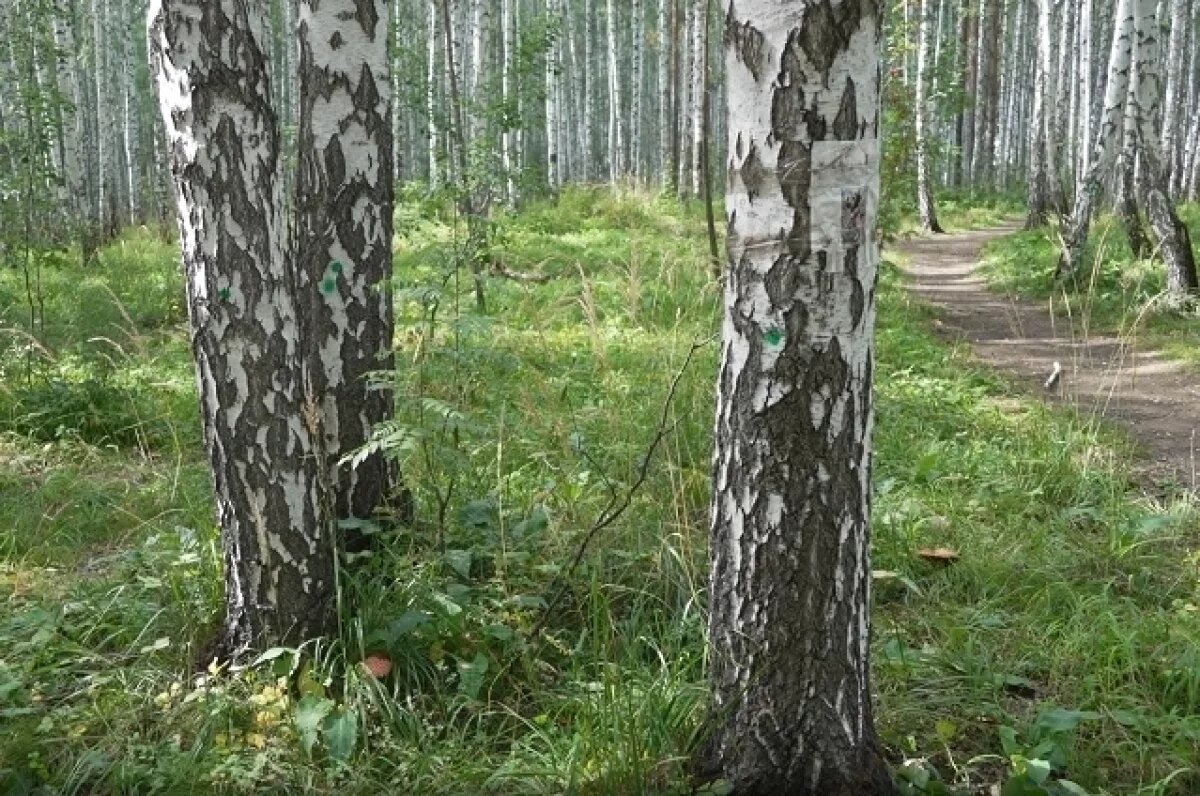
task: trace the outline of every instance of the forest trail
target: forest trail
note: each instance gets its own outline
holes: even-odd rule
[[[935,306],[939,333],[969,342],[977,358],[1053,400],[1076,408],[1082,417],[1110,419],[1129,431],[1149,455],[1144,467],[1151,479],[1197,488],[1197,427],[1200,422],[1200,377],[1154,350],[1139,350],[1137,341],[1089,330],[1080,320],[1051,316],[1048,306],[990,292],[977,269],[981,247],[988,241],[1016,230],[1016,225],[956,234],[918,237],[895,245],[895,250],[909,258],[903,267],[910,291]],[[1044,387],[1057,362],[1061,364],[1061,377],[1051,390]]]

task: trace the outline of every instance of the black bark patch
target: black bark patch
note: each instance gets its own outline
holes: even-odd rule
[[[345,179],[345,159],[341,148],[340,139],[334,135],[330,140],[324,151],[324,159],[328,184],[335,186],[341,185]]]
[[[338,50],[344,44],[344,40],[340,32],[341,31],[335,31],[328,42],[332,50]]]
[[[848,48],[852,35],[859,29],[862,19],[869,15],[880,21],[877,0],[846,0],[834,8],[829,0],[821,0],[809,8],[804,17],[802,27],[793,32],[798,35],[799,45],[814,67],[825,77],[837,56]]]
[[[731,1],[726,17],[723,40],[725,46],[733,49],[739,59],[751,73],[756,82],[760,79],[766,61],[765,36],[748,22],[738,22],[734,5]]]
[[[832,126],[833,139],[843,141],[856,140],[860,133],[856,85],[848,75],[839,107],[839,111]]]
[[[801,141],[783,141],[780,146],[777,168],[777,176],[785,202],[794,210],[792,228],[785,234],[788,253],[801,262],[807,260],[811,252],[811,210],[809,200],[809,193],[811,186],[811,148]]]
[[[828,72],[838,54],[845,46],[839,33],[837,22],[828,0],[823,1],[811,7],[804,16],[801,28],[797,32],[799,45],[809,60],[820,73],[824,74]]]
[[[353,98],[355,108],[374,108],[378,105],[380,98],[372,70],[369,65],[364,63],[361,70],[358,87]]]
[[[765,275],[763,284],[772,306],[788,306],[792,301],[803,284],[802,269],[797,268],[795,260],[789,256],[782,256],[777,258]]]
[[[857,277],[857,270],[859,251],[859,246],[852,246],[847,249],[844,259],[844,270],[849,277],[852,291],[850,301],[852,328],[857,329],[861,323],[866,303],[866,297],[861,282]]]
[[[807,131],[806,120],[808,113],[805,103],[805,96],[800,80],[793,80],[785,73],[781,73],[779,85],[773,92],[771,114],[772,136],[775,141],[793,141],[802,139]]]
[[[758,153],[758,148],[756,144],[751,142],[748,154],[742,164],[740,170],[741,177],[747,193],[748,200],[752,203],[756,197],[760,195],[768,174]]]
[[[368,36],[373,40],[376,34],[376,28],[379,18],[376,8],[376,4],[374,0],[357,0],[356,5],[356,18]]]

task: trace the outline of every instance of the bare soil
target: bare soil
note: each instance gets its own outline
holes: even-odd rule
[[[938,331],[945,337],[968,342],[979,360],[1053,401],[1073,407],[1085,418],[1111,420],[1128,431],[1146,454],[1140,470],[1160,485],[1171,483],[1197,490],[1197,427],[1200,422],[1200,376],[1154,350],[1138,350],[1137,341],[1091,331],[1080,321],[1052,316],[1049,306],[990,292],[977,269],[981,247],[989,240],[1016,230],[1016,225],[958,234],[920,237],[897,244],[895,249],[909,259],[905,265],[911,291],[935,307]],[[1049,389],[1045,383],[1054,371],[1058,362],[1062,374]]]

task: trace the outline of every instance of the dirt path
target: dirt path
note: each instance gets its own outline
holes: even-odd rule
[[[1149,474],[1157,480],[1170,480],[1195,489],[1198,484],[1198,448],[1197,427],[1200,423],[1200,377],[1154,351],[1138,351],[1130,341],[1088,332],[1079,322],[1051,317],[1048,307],[988,292],[982,276],[974,272],[983,243],[1016,229],[1012,226],[967,233],[917,238],[895,246],[906,257],[911,291],[936,306],[939,328],[949,336],[970,342],[978,359],[1005,372],[1050,397],[1073,406],[1085,417],[1104,417],[1122,424],[1147,449]],[[1061,366],[1061,376],[1051,390],[1043,387],[1058,362]]]

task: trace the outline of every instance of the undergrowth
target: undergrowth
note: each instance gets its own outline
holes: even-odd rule
[[[402,531],[374,528],[380,548],[343,577],[345,613],[338,637],[297,650],[273,650],[244,670],[191,673],[187,661],[221,611],[221,561],[196,417],[174,251],[149,234],[106,250],[104,267],[83,277],[64,262],[48,279],[59,305],[82,314],[34,358],[16,342],[7,351],[0,419],[0,784],[13,793],[345,792],[556,794],[690,793],[686,770],[704,707],[707,491],[718,291],[708,276],[701,216],[670,202],[630,192],[570,189],[559,199],[496,220],[489,239],[502,266],[546,282],[488,278],[489,315],[475,315],[452,211],[440,202],[407,202],[397,211],[398,415],[377,440],[400,459],[417,499],[417,523]],[[874,667],[881,735],[907,793],[980,793],[1008,781],[1006,793],[1096,793],[1189,794],[1200,788],[1200,601],[1194,513],[1185,502],[1153,503],[1130,487],[1123,441],[1025,398],[934,339],[889,265],[881,280],[876,429]],[[624,514],[597,532],[576,570],[568,566],[584,537],[639,478],[675,374],[681,372],[658,451]],[[125,286],[104,306],[94,283],[124,284],[123,258],[131,251],[151,287]],[[929,547],[946,547],[961,557],[949,566],[922,558]],[[385,656],[392,670],[378,679],[363,664]],[[700,356],[681,370],[698,340]]]
[[[1163,264],[1156,258],[1134,258],[1120,221],[1111,215],[1097,219],[1081,260],[1083,270],[1069,285],[1056,286],[1053,278],[1061,246],[1058,230],[1050,227],[1018,232],[990,242],[985,249],[984,271],[993,290],[1045,301],[1060,316],[1073,322],[1081,333],[1117,333],[1143,347],[1159,348],[1174,358],[1194,364],[1200,363],[1200,329],[1197,305],[1181,306],[1165,293],[1166,282]],[[1200,238],[1200,205],[1180,205],[1180,219],[1188,228],[1194,245]]]

